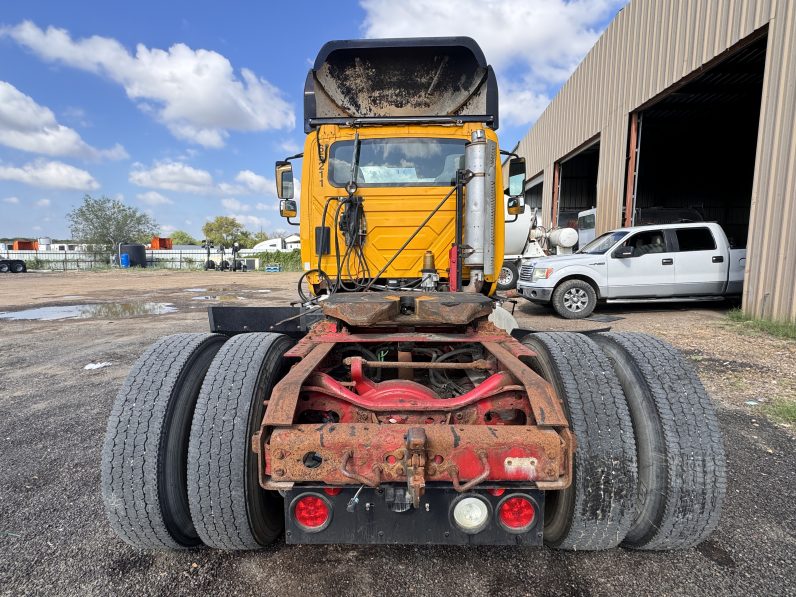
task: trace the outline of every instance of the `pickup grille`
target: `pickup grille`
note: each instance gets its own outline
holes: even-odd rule
[[[519,278],[520,280],[526,282],[532,282],[533,265],[523,265],[520,267]]]

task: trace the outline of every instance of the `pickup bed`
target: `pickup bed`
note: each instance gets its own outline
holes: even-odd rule
[[[527,259],[522,261],[517,289],[526,298],[533,302],[552,305],[558,314],[569,319],[585,318],[591,314],[598,302],[688,300],[734,296],[742,293],[746,249],[732,249],[723,229],[716,223],[701,222],[697,223],[641,226],[617,229],[601,235],[572,255]]]

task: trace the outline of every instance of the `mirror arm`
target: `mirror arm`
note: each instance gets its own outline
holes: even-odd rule
[[[520,156],[516,153],[501,149],[499,153],[506,156],[519,158]]]
[[[519,217],[519,215],[515,215],[513,219],[509,220],[505,220],[505,223],[512,223],[517,221]]]
[[[291,221],[292,220],[288,217],[286,217],[286,219],[287,223],[293,226],[300,226],[300,223]]]
[[[288,157],[283,160],[284,162],[288,162],[292,160],[297,159],[303,158],[303,152]]]

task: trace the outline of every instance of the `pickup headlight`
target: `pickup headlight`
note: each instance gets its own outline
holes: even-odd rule
[[[532,282],[544,279],[548,279],[553,273],[553,268],[534,268],[532,275]]]

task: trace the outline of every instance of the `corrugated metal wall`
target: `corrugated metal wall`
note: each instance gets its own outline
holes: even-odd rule
[[[753,316],[796,321],[796,64],[796,0],[633,0],[618,14],[528,134],[521,141],[517,152],[527,158],[529,175],[544,172],[545,181],[553,181],[553,165],[588,140],[600,136],[600,158],[597,180],[598,230],[603,231],[620,225],[625,185],[629,114],[763,27],[768,26],[767,51],[752,198],[744,309]],[[550,214],[552,202],[552,184],[547,183],[543,191],[543,213]]]

